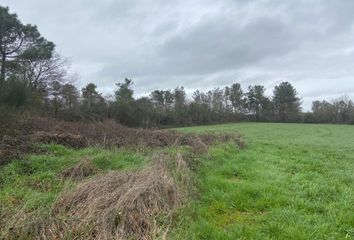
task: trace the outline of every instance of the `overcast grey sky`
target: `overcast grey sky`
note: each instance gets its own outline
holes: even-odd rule
[[[113,92],[116,83],[127,77],[132,78],[135,84],[134,89],[138,95],[147,93],[154,89],[166,89],[183,85],[189,93],[196,89],[207,90],[218,86],[222,87],[239,81],[245,90],[249,84],[263,84],[267,89],[267,94],[271,95],[273,87],[282,81],[289,81],[296,87],[304,101],[303,107],[307,111],[314,99],[325,99],[330,100],[345,94],[354,98],[354,0],[183,0],[96,0],[0,0],[0,5],[9,6],[11,12],[15,12],[24,23],[36,24],[43,36],[57,44],[57,51],[64,56],[72,59],[72,69],[79,74],[79,87],[91,82],[95,82],[104,93]]]

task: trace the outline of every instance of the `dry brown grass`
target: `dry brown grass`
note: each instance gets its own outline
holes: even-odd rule
[[[172,146],[177,146],[186,145],[191,147],[194,153],[201,153],[206,152],[209,145],[219,142],[233,141],[242,149],[245,145],[238,134],[225,134],[221,135],[209,134],[185,134],[174,131],[143,129],[135,129],[126,127],[119,124],[112,120],[107,120],[103,122],[68,122],[50,118],[38,117],[21,117],[21,119],[16,121],[10,121],[13,123],[8,127],[0,127],[0,165],[5,164],[16,158],[20,158],[26,154],[41,151],[32,144],[34,143],[54,143],[76,148],[83,148],[89,146],[96,146],[108,148],[122,148],[139,149]]]
[[[36,122],[41,124],[34,129],[34,140],[45,143],[56,143],[77,148],[95,145],[103,147],[121,147],[137,149],[147,147],[151,148],[173,146],[190,146],[195,153],[203,153],[207,151],[208,147],[216,142],[223,142],[234,141],[239,147],[244,148],[244,143],[238,134],[187,134],[174,131],[142,129],[134,129],[123,126],[111,120],[95,123],[73,122],[68,122],[45,119],[36,119]]]
[[[170,218],[172,210],[180,204],[182,195],[174,180],[170,175],[165,162],[159,161],[152,166],[139,171],[131,172],[111,172],[85,182],[81,183],[72,191],[62,194],[56,204],[54,209],[56,215],[65,216],[66,224],[59,233],[59,237],[67,234],[67,231],[73,231],[87,228],[87,226],[91,226],[89,230],[93,239],[126,239],[130,238],[139,239],[152,239],[158,235],[162,236],[167,229],[161,229],[157,222],[159,217]]]
[[[65,179],[69,179],[80,180],[84,178],[95,174],[96,172],[97,174],[97,169],[91,161],[93,160],[88,157],[85,157],[72,167],[68,169],[66,169],[60,173],[60,176]]]
[[[33,145],[28,139],[26,136],[15,136],[3,135],[2,137],[0,133],[0,166],[9,163],[12,159],[19,158],[20,158],[25,155],[31,153],[38,153],[42,152],[41,150],[33,146]]]
[[[28,212],[25,208],[17,210],[15,215],[2,216],[6,221],[3,226],[2,237],[6,239],[22,239],[25,235],[27,239],[98,239],[102,240],[115,239],[165,239],[176,208],[182,205],[189,189],[190,180],[188,163],[181,152],[174,154],[158,151],[151,157],[152,164],[143,169],[126,172],[113,171],[81,181],[73,189],[70,184],[65,187],[54,204],[51,211],[45,215],[41,212],[34,211]],[[90,159],[85,157],[77,165],[63,173],[63,177],[74,178],[74,176],[80,179],[95,170],[91,168]],[[172,176],[172,172],[177,175]]]
[[[165,239],[168,233],[169,225],[173,222],[173,218],[176,208],[184,203],[193,188],[193,183],[191,179],[193,166],[196,154],[189,151],[181,151],[173,152],[157,151],[151,158],[153,164],[141,170],[125,172],[115,171],[97,175],[88,179],[83,180],[87,176],[97,173],[89,158],[84,158],[75,166],[61,173],[62,179],[82,180],[74,189],[68,185],[64,189],[55,203],[50,213],[44,216],[42,212],[29,212],[19,209],[14,216],[3,216],[6,220],[3,233],[4,239],[17,239],[26,235],[28,239],[98,239],[102,240],[115,239]],[[182,141],[194,141],[194,138],[187,138]],[[198,144],[203,145],[202,141],[198,139]]]
[[[244,148],[244,143],[238,134],[187,134],[174,131],[143,129],[134,129],[123,126],[111,120],[100,122],[67,122],[54,119],[53,118],[28,118],[20,122],[17,127],[16,136],[0,135],[0,162],[7,163],[12,159],[21,156],[21,153],[27,153],[35,151],[32,143],[36,142],[43,143],[54,143],[76,148],[83,148],[89,146],[96,146],[108,148],[122,148],[138,149],[162,147],[175,146],[191,146],[193,153],[203,153],[207,151],[208,147],[216,142],[221,142],[234,141],[240,148]]]

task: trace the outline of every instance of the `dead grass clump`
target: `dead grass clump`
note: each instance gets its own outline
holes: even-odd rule
[[[192,189],[194,189],[192,178],[193,174],[193,168],[192,170],[193,164],[193,156],[192,158],[188,158],[188,162],[186,159],[186,155],[180,152],[177,152],[175,157],[174,158],[175,163],[176,165],[174,169],[174,178],[177,179],[177,183],[178,182],[183,194],[187,196],[193,192]]]
[[[38,132],[33,135],[35,141],[48,144],[51,143],[61,144],[62,145],[74,148],[83,148],[87,146],[87,142],[81,135],[69,133],[56,133],[42,132]]]
[[[202,141],[202,140],[199,135],[194,135],[188,134],[190,135],[182,135],[176,139],[175,145],[180,146],[190,146],[193,152],[193,153],[198,154],[206,153],[208,150],[208,145]]]
[[[180,202],[180,196],[179,191],[165,164],[160,162],[152,166],[140,171],[128,173],[116,172],[111,172],[81,184],[72,192],[63,195],[58,201],[55,206],[55,213],[74,219],[78,219],[78,221],[70,221],[63,230],[64,232],[83,228],[88,225],[93,224],[91,235],[98,239],[127,239],[131,237],[139,239],[150,239],[157,235],[164,234],[157,224],[158,216],[165,215],[165,217],[170,216],[171,210],[177,206]]]
[[[80,180],[84,178],[95,174],[96,172],[97,174],[97,168],[92,164],[91,159],[86,157],[87,158],[84,158],[80,161],[74,166],[61,172],[60,175],[62,178],[69,179]]]

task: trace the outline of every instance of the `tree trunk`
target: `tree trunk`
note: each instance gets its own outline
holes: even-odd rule
[[[3,52],[1,60],[0,80],[0,86],[4,83],[5,79],[5,68],[6,56]]]

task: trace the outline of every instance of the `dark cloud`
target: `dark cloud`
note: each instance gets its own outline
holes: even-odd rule
[[[346,0],[223,0],[219,1],[203,0],[177,1],[153,0],[104,0],[100,1],[88,0],[73,0],[67,3],[57,0],[33,0],[29,1],[17,0],[0,0],[0,4],[9,6],[11,11],[17,13],[23,22],[36,24],[45,37],[55,42],[60,53],[72,59],[73,67],[81,76],[80,87],[89,82],[96,82],[104,92],[112,92],[116,82],[126,77],[134,78],[136,93],[140,95],[157,88],[172,88],[178,85],[184,85],[189,93],[197,88],[205,90],[213,87],[229,85],[234,82],[241,82],[245,88],[250,84],[264,84],[267,88],[267,94],[272,94],[273,87],[282,81],[290,81],[295,85],[303,98],[305,109],[309,109],[312,100],[319,98],[332,99],[344,94],[352,95],[354,91],[354,1]]]
[[[243,26],[237,25],[237,19],[218,16],[217,18],[204,22],[185,32],[179,33],[167,41],[160,50],[161,57],[166,61],[164,69],[181,74],[210,73],[252,65],[253,64],[269,58],[281,56],[293,50],[297,45],[292,32],[286,25],[274,19],[265,17],[256,19],[249,22]]]

